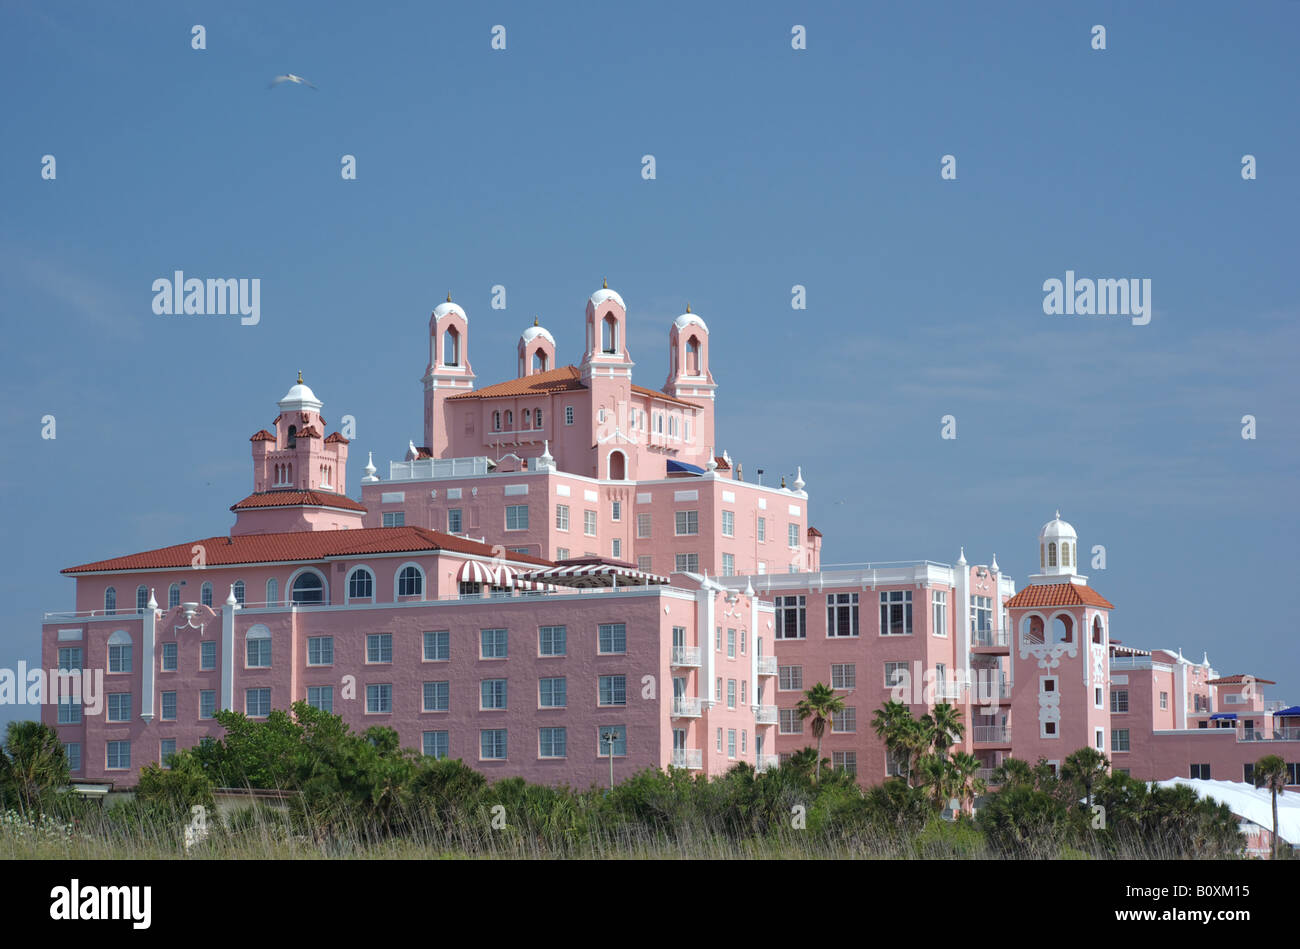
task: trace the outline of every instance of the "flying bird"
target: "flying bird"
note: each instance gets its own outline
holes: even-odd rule
[[[290,73],[277,76],[272,80],[268,88],[272,88],[284,82],[290,82],[296,84],[305,85],[313,89],[318,89],[315,85],[304,78],[295,74]]]

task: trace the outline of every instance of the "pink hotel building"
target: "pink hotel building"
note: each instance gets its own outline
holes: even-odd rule
[[[1079,538],[1058,515],[1039,532],[1039,571],[1021,592],[996,564],[897,562],[823,566],[802,475],[778,486],[751,482],[716,443],[708,326],[688,309],[668,327],[668,377],[660,390],[634,385],[622,297],[603,287],[586,302],[585,351],[578,367],[557,365],[555,337],[535,323],[520,335],[517,378],[479,389],[470,363],[468,315],[448,298],[429,321],[424,437],[381,479],[368,461],[357,501],[347,495],[348,439],[327,431],[321,403],[300,379],[280,401],[274,423],[252,435],[253,493],[236,504],[230,533],[64,569],[76,582],[75,612],[47,614],[42,633],[43,668],[103,670],[104,694],[98,715],[74,700],[44,705],[44,720],[60,732],[76,781],[132,786],[142,766],[221,732],[212,715],[225,707],[259,718],[299,700],[333,711],[355,728],[386,724],[427,755],[458,757],[487,774],[583,786],[607,781],[611,755],[617,780],[647,766],[676,766],[717,776],[740,760],[764,770],[813,740],[794,710],[804,689],[826,682],[847,699],[822,745],[832,764],[874,784],[898,769],[869,725],[874,709],[899,696],[918,714],[944,700],[959,705],[968,726],[962,745],[993,769],[1006,755],[1058,763],[1077,748],[1093,745],[1137,778],[1244,778],[1255,759],[1273,750],[1300,769],[1300,710],[1264,701],[1260,678],[1218,675],[1172,651],[1135,649],[1110,638],[1110,603],[1076,572]]]

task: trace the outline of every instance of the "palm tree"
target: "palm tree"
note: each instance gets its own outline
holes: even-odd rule
[[[25,810],[34,809],[41,798],[51,791],[68,784],[70,780],[65,751],[57,733],[47,725],[33,721],[12,721],[7,726],[4,748],[0,753],[0,785],[9,785]]]
[[[964,804],[968,798],[973,806],[976,797],[987,789],[987,785],[984,780],[976,776],[981,766],[980,760],[974,755],[964,752],[958,752],[953,755],[951,760],[956,774],[956,779],[960,797]]]
[[[918,771],[924,782],[929,787],[935,811],[943,811],[946,802],[952,797],[956,783],[956,776],[953,764],[944,754],[925,754],[918,760]]]
[[[1253,773],[1253,783],[1256,788],[1266,788],[1271,792],[1272,810],[1272,858],[1276,860],[1278,851],[1278,829],[1277,798],[1279,794],[1283,793],[1289,777],[1285,761],[1278,754],[1264,756],[1255,763]]]
[[[844,700],[834,694],[834,690],[818,681],[812,688],[805,691],[804,696],[796,706],[796,710],[801,720],[811,718],[812,733],[817,740],[817,759],[815,780],[819,781],[820,777],[822,739],[828,723],[835,714],[841,713],[844,709]]]
[[[927,713],[920,719],[937,754],[945,755],[950,746],[964,737],[964,727],[962,723],[960,710],[951,704],[941,703],[934,707],[933,713]]]
[[[888,751],[892,754],[906,753],[905,775],[909,788],[911,784],[911,762],[914,746],[914,732],[918,723],[913,718],[908,706],[898,701],[888,700],[873,715],[872,727],[875,732],[884,742]]]
[[[1077,783],[1084,790],[1087,808],[1090,812],[1092,808],[1092,790],[1097,781],[1108,772],[1109,762],[1104,755],[1089,746],[1077,750],[1066,757],[1061,768],[1062,778]]]

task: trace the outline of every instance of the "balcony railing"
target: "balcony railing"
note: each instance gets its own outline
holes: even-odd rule
[[[977,743],[995,743],[1004,744],[1010,742],[1011,731],[1010,726],[992,725],[975,725],[973,729],[973,740]]]
[[[756,705],[754,709],[755,723],[762,725],[776,724],[778,720],[778,707],[771,705]]]
[[[429,480],[463,476],[488,475],[488,463],[487,457],[466,457],[446,459],[425,459],[407,462],[390,462],[390,481],[417,480]]]
[[[970,687],[971,695],[971,701],[975,702],[989,698],[1005,699],[1010,698],[1011,683],[1002,678],[992,679],[986,674],[982,674],[977,670]]]
[[[954,681],[940,681],[935,683],[935,689],[934,694],[936,699],[960,699],[965,691],[966,687],[965,683]]]
[[[673,716],[680,718],[694,718],[699,717],[701,713],[700,708],[701,708],[700,699],[696,698],[684,697],[677,696],[673,700]]]
[[[673,749],[671,763],[673,767],[695,770],[702,770],[702,749]]]
[[[671,664],[675,667],[701,667],[701,651],[700,647],[673,646]]]
[[[760,755],[756,756],[755,768],[757,772],[762,772],[774,769],[779,766],[779,758],[775,755]]]
[[[996,772],[997,768],[979,768],[976,772],[976,777],[988,784],[993,784],[994,780],[994,776]]]
[[[1300,741],[1300,727],[1293,727],[1285,728],[1279,727],[1274,729],[1273,735],[1266,737],[1262,731],[1241,729],[1238,733],[1238,741]]]
[[[757,659],[757,671],[759,676],[776,676],[778,672],[777,658],[774,656],[764,656]]]
[[[981,647],[1005,647],[1009,645],[1009,638],[1007,630],[975,629],[972,633],[972,646]]]

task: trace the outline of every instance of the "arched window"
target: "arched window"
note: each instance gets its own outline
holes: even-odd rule
[[[233,585],[233,590],[237,603],[242,607],[245,602],[245,585],[243,580],[237,580]]]
[[[542,429],[542,409],[538,408],[534,410],[534,427],[538,429]]]
[[[313,571],[304,571],[293,582],[291,593],[291,599],[293,603],[302,604],[323,603],[324,599],[324,585],[321,576]]]
[[[206,606],[211,607],[213,602],[213,586],[211,582],[204,582],[201,587],[201,603]]]
[[[460,342],[458,330],[453,326],[448,328],[443,337],[443,364],[449,366],[459,366]]]
[[[687,374],[694,375],[700,374],[700,344],[697,337],[693,336],[687,341],[686,356],[686,370]]]
[[[513,431],[514,419],[512,410],[506,410],[505,415],[505,426],[507,431]]]
[[[1057,548],[1055,542],[1053,542],[1048,544],[1048,566],[1053,567],[1057,566]]]
[[[105,589],[104,600],[105,615],[116,615],[116,589],[111,586]]]
[[[1066,614],[1063,614],[1056,617],[1053,623],[1053,643],[1071,643],[1073,640],[1073,629],[1074,623],[1072,617]]]
[[[349,575],[348,599],[361,599],[374,598],[374,577],[370,570],[364,567],[358,567]]]
[[[1102,644],[1104,641],[1104,631],[1100,617],[1095,615],[1093,623],[1093,638],[1092,640],[1094,644]]]
[[[531,413],[527,408],[521,411],[521,426],[524,430],[530,427]]]
[[[397,593],[398,597],[409,596],[421,596],[423,592],[423,576],[419,568],[413,565],[407,565],[400,570],[397,581]]]
[[[278,589],[278,581],[275,577],[267,580],[266,585],[266,601],[268,606],[279,606]]]
[[[1044,642],[1044,624],[1041,617],[1034,615],[1026,616],[1022,623],[1022,637],[1025,642],[1040,644]]]
[[[617,353],[618,347],[617,332],[618,334],[618,327],[616,318],[612,314],[605,317],[602,324],[602,351],[607,354],[613,354]]]
[[[288,429],[287,447],[291,449],[296,448],[297,429],[296,425],[290,425]]]
[[[500,411],[494,411],[492,417],[493,431],[501,431],[501,415]]]
[[[1046,564],[1045,545],[1040,543],[1040,568],[1044,568]]]
[[[142,613],[147,609],[149,594],[146,586],[139,585],[136,591],[136,609],[138,613]]]
[[[546,352],[539,348],[533,353],[533,368],[534,372],[543,372],[547,371],[548,365],[548,361]]]
[[[609,480],[625,480],[626,476],[626,460],[624,454],[620,451],[612,451],[609,456]]]
[[[168,595],[168,608],[171,609],[180,605],[180,585],[177,583],[173,583],[169,586]]]
[[[246,668],[270,668],[272,663],[272,646],[270,630],[264,625],[260,624],[251,627],[245,637],[246,643]]]
[[[128,673],[132,671],[132,640],[130,634],[124,630],[117,630],[108,638],[108,673]]]

